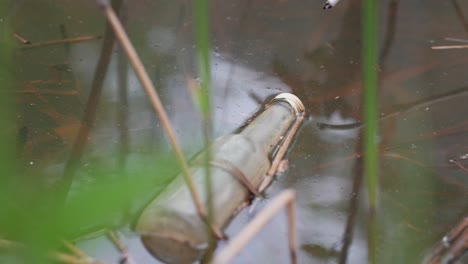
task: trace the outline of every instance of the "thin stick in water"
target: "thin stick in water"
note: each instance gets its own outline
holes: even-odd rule
[[[453,164],[459,168],[460,169],[468,173],[468,169],[466,168],[456,160],[453,159],[448,161]]]
[[[90,258],[91,257],[85,258],[80,258],[75,256],[57,252],[54,252],[50,254],[51,260],[52,258],[55,262],[69,264],[104,264],[106,263]]]
[[[291,129],[288,133],[272,162],[272,164],[260,186],[258,192],[261,193],[268,187],[273,179],[273,177],[277,170],[279,165],[285,154],[296,132],[301,124],[303,119],[304,119],[304,114],[298,115]]]
[[[74,245],[69,242],[65,240],[62,240],[63,243],[66,247],[69,250],[76,256],[83,259],[88,258],[87,254],[82,251]]]
[[[452,4],[454,7],[458,18],[462,24],[466,32],[468,33],[468,23],[463,12],[461,7],[460,6],[457,2],[457,0],[451,0]]]
[[[64,174],[61,180],[57,201],[59,203],[64,203],[68,194],[69,189],[74,179],[75,173],[81,161],[83,155],[84,149],[88,142],[89,134],[90,130],[93,126],[96,119],[97,107],[102,94],[103,85],[106,74],[111,58],[115,41],[115,38],[109,25],[106,25],[103,41],[100,54],[95,71],[87,101],[79,130],[70,152],[70,156],[66,163],[65,162]],[[122,0],[116,0],[113,2],[114,8],[119,9],[122,2]]]
[[[27,45],[33,44],[30,41],[21,36],[16,33],[13,33],[13,36],[19,41],[23,44],[29,44]]]
[[[432,46],[431,49],[438,50],[455,49],[461,49],[468,48],[468,45],[447,45],[443,46]]]
[[[116,248],[120,253],[122,257],[120,263],[136,264],[133,257],[131,255],[127,249],[122,243],[120,238],[116,232],[112,230],[111,230],[107,232],[108,238],[109,238]]]
[[[295,192],[289,189],[284,191],[277,196],[233,239],[229,243],[219,254],[214,257],[212,263],[220,264],[229,263],[240,251],[272,218],[280,209],[286,207],[287,211],[288,227],[288,239],[291,261],[291,263],[296,263],[296,247],[295,238],[294,215]]]
[[[72,43],[88,41],[92,40],[96,40],[102,38],[102,36],[97,35],[99,36],[86,36],[71,38],[55,40],[50,41],[40,42],[32,44],[30,44],[24,43],[26,44],[22,46],[23,49],[27,49],[32,48],[44,46],[54,45],[66,43]]]
[[[459,42],[464,43],[468,43],[468,39],[463,39],[457,38],[447,37],[444,39],[448,41]]]

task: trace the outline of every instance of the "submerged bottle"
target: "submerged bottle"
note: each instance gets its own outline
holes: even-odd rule
[[[225,228],[238,209],[241,204],[247,200],[252,191],[239,178],[243,178],[251,188],[257,190],[270,167],[278,145],[284,138],[297,118],[304,115],[304,105],[295,95],[284,93],[277,96],[265,106],[265,110],[260,114],[238,134],[233,134],[222,136],[216,139],[211,146],[211,161],[209,167],[211,175],[212,201],[212,215],[211,224],[220,229]],[[200,218],[191,197],[190,193],[181,176],[178,176],[146,207],[137,221],[136,230],[141,236],[142,242],[153,256],[167,263],[191,263],[201,258],[207,249],[209,239],[207,235],[205,222]],[[202,201],[206,204],[205,179],[206,168],[203,162],[204,157],[202,152],[193,160],[190,170],[193,181]]]

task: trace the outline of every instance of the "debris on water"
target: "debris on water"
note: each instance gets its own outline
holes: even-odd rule
[[[323,7],[324,10],[330,9],[336,5],[339,1],[340,0],[327,0],[324,6]]]
[[[279,163],[279,165],[277,169],[277,174],[282,174],[288,169],[289,165],[289,161],[285,159],[283,160]]]

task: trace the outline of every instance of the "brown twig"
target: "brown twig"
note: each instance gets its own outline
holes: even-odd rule
[[[68,254],[60,252],[53,252],[49,254],[51,258],[57,261],[58,262],[69,264],[104,264],[103,262],[96,260],[93,258],[89,256],[74,245],[69,242],[65,240],[62,241],[66,247],[73,255]]]
[[[206,214],[201,202],[200,198],[196,190],[190,175],[189,168],[182,151],[177,141],[168,117],[157,92],[146,71],[117,16],[109,4],[109,2],[104,0],[99,0],[97,1],[104,13],[123,49],[127,55],[130,62],[148,97],[153,108],[159,119],[169,141],[172,146],[178,162],[181,167],[182,174],[191,194],[193,201],[198,213],[202,219],[206,219]]]
[[[16,33],[13,33],[13,36],[19,41],[23,44],[31,45],[31,42],[28,40],[24,38]]]
[[[47,255],[56,262],[70,264],[103,264],[103,262],[94,259],[90,257],[80,250],[73,245],[66,241],[63,241],[64,245],[74,254],[72,255],[59,252],[51,252]],[[25,246],[24,244],[4,239],[0,239],[0,249],[13,250],[24,250]]]
[[[383,152],[381,155],[384,157],[397,159],[406,161],[418,166],[423,167],[427,167],[427,165],[422,162],[419,161],[403,155],[395,152]]]
[[[425,264],[452,263],[458,263],[458,259],[463,257],[468,250],[468,216],[465,216],[448,234],[444,236],[440,242],[435,246],[431,253],[423,262]]]
[[[65,240],[62,240],[63,243],[67,248],[69,250],[76,256],[80,258],[88,258],[87,254],[82,251],[74,245],[69,242]]]
[[[453,0],[451,1],[454,7],[459,20],[460,20],[464,28],[466,33],[468,33],[468,24],[466,19],[462,11],[462,10],[456,0]]]
[[[450,37],[446,37],[445,40],[450,41],[464,43],[468,43],[468,40],[466,39],[454,38]]]
[[[61,263],[70,264],[103,264],[105,263],[88,257],[86,258],[82,258],[75,256],[67,254],[55,252],[50,254],[50,257],[57,262]]]
[[[109,238],[117,249],[121,254],[122,255],[122,259],[125,260],[125,263],[132,264],[136,264],[136,263],[127,249],[123,244],[120,239],[117,233],[116,232],[111,230],[107,234]]]
[[[341,248],[338,261],[339,264],[343,264],[347,263],[349,249],[352,243],[353,236],[355,225],[356,220],[359,207],[359,203],[360,193],[362,188],[363,174],[363,158],[361,154],[355,155],[356,160],[353,167],[353,181],[351,193],[351,197],[349,201],[349,207],[346,222],[345,228],[341,242]],[[359,154],[363,152],[363,133],[361,130],[356,147],[356,150]]]
[[[298,115],[295,121],[290,130],[286,136],[275,156],[272,162],[272,164],[260,186],[258,192],[261,193],[268,187],[273,179],[273,177],[277,170],[280,163],[289,147],[289,146],[304,118],[304,114],[299,114],[301,115]]]
[[[68,43],[72,43],[81,42],[99,39],[103,37],[98,35],[96,36],[86,36],[71,38],[55,40],[50,41],[40,42],[32,44],[29,44],[21,46],[21,48],[26,49],[34,48],[44,46],[54,45]]]
[[[468,169],[466,168],[461,164],[460,165],[460,161],[459,163],[458,160],[457,160],[452,159],[448,161],[453,164],[459,168],[460,169],[467,173],[468,173]]]
[[[447,45],[443,46],[432,46],[431,49],[438,50],[455,49],[459,49],[468,48],[468,45]]]
[[[382,111],[388,114],[382,115],[378,118],[378,122],[381,122],[410,112],[410,111],[422,109],[424,107],[428,107],[441,102],[445,102],[452,99],[458,98],[468,93],[468,86],[458,88],[451,91],[436,95],[430,97],[415,101],[411,103],[396,105],[391,107],[396,110]],[[357,123],[343,124],[335,124],[317,123],[317,126],[321,129],[327,129],[325,128],[341,130],[354,129],[362,128],[366,123],[355,122]]]
[[[43,89],[32,88],[28,89],[24,89],[15,91],[15,93],[20,94],[31,94],[50,95],[61,95],[74,96],[78,94],[78,91],[74,90],[61,90]]]
[[[382,68],[383,67],[390,50],[393,44],[396,30],[396,25],[398,10],[399,0],[391,0],[389,3],[389,8],[387,16],[387,26],[385,38],[382,48],[379,55],[379,66],[380,64]]]
[[[220,264],[229,263],[252,238],[255,235],[265,226],[280,209],[286,207],[287,211],[288,227],[288,239],[291,261],[291,263],[296,263],[296,247],[295,238],[294,215],[295,192],[292,190],[285,190],[272,200],[249,224],[235,237],[228,244],[219,254],[214,257],[212,263]]]

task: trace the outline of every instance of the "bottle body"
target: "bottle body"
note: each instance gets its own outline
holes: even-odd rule
[[[217,138],[211,146],[211,162],[209,166],[211,178],[212,196],[212,215],[211,224],[220,229],[225,228],[241,204],[249,199],[249,191],[239,179],[239,175],[234,175],[236,171],[256,190],[260,185],[271,164],[272,151],[295,120],[298,112],[287,102],[279,100],[273,102],[242,131],[238,134],[227,135]],[[191,263],[201,258],[208,246],[208,241],[206,225],[198,215],[189,191],[180,174],[144,210],[137,222],[136,230],[141,236],[142,241],[146,248],[157,258],[167,263]],[[206,171],[203,152],[195,158],[190,171],[195,187],[203,203],[206,204],[205,178]]]

